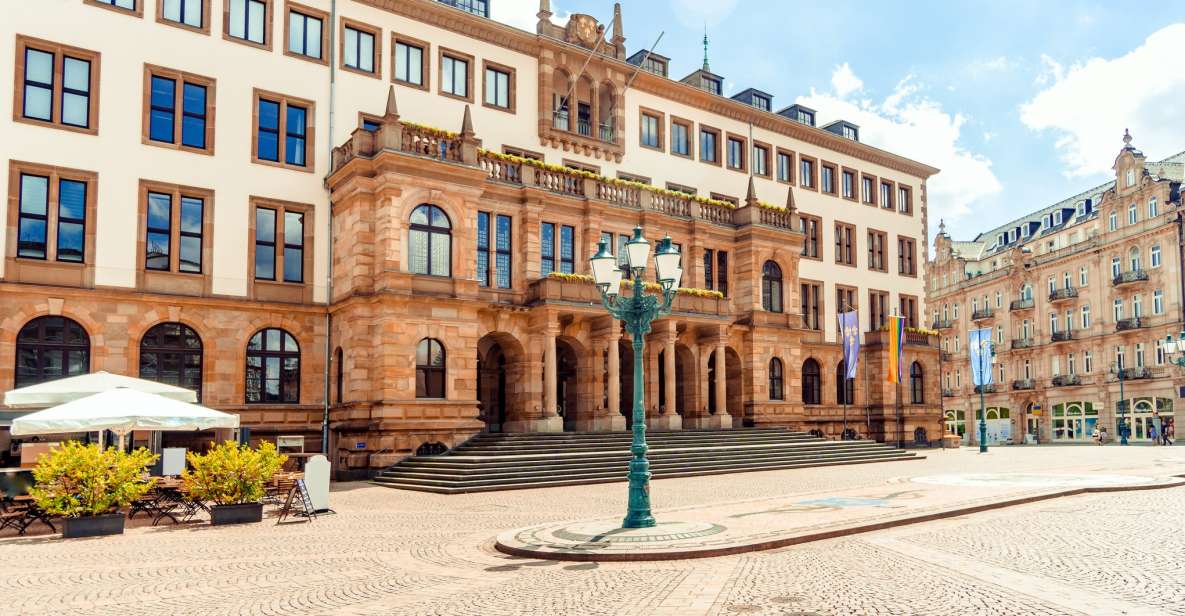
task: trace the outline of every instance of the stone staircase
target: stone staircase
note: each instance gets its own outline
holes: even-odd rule
[[[631,435],[627,432],[603,433],[568,433],[540,434],[480,434],[442,456],[412,456],[379,473],[373,482],[387,487],[447,494],[625,481],[627,477]],[[831,441],[779,428],[750,428],[737,430],[648,432],[649,456],[654,479],[752,471],[921,459],[912,453],[870,441]]]

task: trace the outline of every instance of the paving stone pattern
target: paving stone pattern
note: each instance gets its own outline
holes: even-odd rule
[[[1185,614],[1185,488],[1078,496],[759,553],[689,561],[642,563],[574,563],[510,558],[493,550],[492,537],[515,527],[624,512],[625,483],[449,496],[408,492],[355,483],[336,485],[330,503],[340,513],[308,523],[211,528],[207,525],[148,527],[138,523],[123,536],[66,541],[50,535],[23,537],[0,533],[0,614],[237,614],[562,615],[827,614],[1103,614]],[[1123,467],[1185,460],[1185,449],[1066,447],[999,448],[982,457],[970,450],[929,452],[926,460],[906,465],[889,463],[662,480],[651,486],[659,518],[666,508],[847,487],[876,486],[899,476],[956,472],[1061,471],[1121,473]]]

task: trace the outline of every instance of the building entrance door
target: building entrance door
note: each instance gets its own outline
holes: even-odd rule
[[[1071,402],[1054,404],[1052,408],[1052,438],[1056,441],[1088,441],[1098,422],[1098,411],[1091,402]]]

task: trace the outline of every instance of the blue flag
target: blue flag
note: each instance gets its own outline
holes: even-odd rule
[[[969,331],[969,356],[971,364],[971,371],[974,385],[993,385],[991,328],[983,328]]]
[[[856,378],[856,374],[860,344],[859,339],[859,320],[857,311],[853,310],[838,315],[838,323],[843,345],[843,352],[846,371],[846,378],[851,379]]]

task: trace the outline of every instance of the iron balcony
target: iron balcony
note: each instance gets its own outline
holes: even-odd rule
[[[1143,367],[1136,367],[1134,368],[1125,368],[1121,370],[1121,380],[1129,380],[1148,379],[1152,378],[1151,370]]]
[[[984,309],[975,310],[972,314],[972,320],[977,321],[992,318],[994,312],[989,308],[982,308]]]
[[[993,383],[994,384],[980,385],[975,386],[975,393],[997,393],[997,385]]]
[[[1057,302],[1065,300],[1077,298],[1078,296],[1078,292],[1076,288],[1072,287],[1066,287],[1052,291],[1049,295],[1049,302]]]
[[[1035,384],[1034,380],[1030,379],[1017,379],[1012,382],[1012,390],[1032,390],[1035,388]]]
[[[1119,286],[1131,283],[1149,281],[1149,276],[1147,271],[1141,269],[1122,272],[1113,278],[1113,286]]]
[[[1056,387],[1071,386],[1081,385],[1080,377],[1076,375],[1061,375],[1053,377],[1052,381],[1052,385]]]
[[[1051,343],[1064,342],[1073,340],[1073,331],[1069,330],[1065,330],[1061,331],[1056,331],[1051,334]]]
[[[940,320],[934,320],[932,329],[936,330],[949,329],[953,327],[953,321],[946,319]]]
[[[1010,311],[1016,311],[1033,309],[1035,305],[1033,298],[1026,299],[1014,300],[1010,303]]]
[[[1033,348],[1035,345],[1034,339],[1030,338],[1025,338],[1021,339],[1013,339],[1011,342],[1011,347],[1013,350],[1017,350]]]
[[[1116,332],[1128,331],[1148,327],[1149,325],[1148,319],[1143,317],[1135,317],[1131,318],[1118,320],[1116,323]]]

